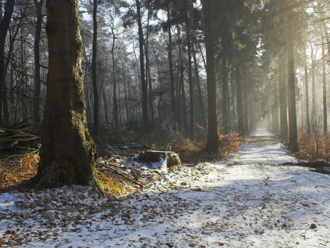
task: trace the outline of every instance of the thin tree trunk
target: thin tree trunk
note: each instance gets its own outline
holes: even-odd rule
[[[289,22],[288,27],[288,73],[289,81],[288,79],[289,87],[288,86],[289,99],[289,142],[292,152],[297,152],[299,151],[297,135],[297,127],[296,108],[296,104],[295,83],[294,58],[293,47],[292,28],[292,24],[293,23]]]
[[[312,73],[312,117],[311,115],[312,121],[315,117],[316,119],[316,113],[315,96],[315,68],[316,64],[315,66],[314,52],[312,44],[310,45],[311,49],[311,53],[312,69],[311,67]]]
[[[112,43],[112,47],[111,51],[112,59],[112,66],[113,84],[114,82],[113,89],[113,118],[115,123],[115,127],[118,128],[119,124],[118,108],[117,91],[117,77],[115,53],[115,40],[116,40],[114,32],[112,32],[112,38],[113,36]]]
[[[325,52],[324,45],[322,45],[322,65],[323,83],[323,119],[324,133],[324,137],[328,137],[327,127],[328,123],[327,118],[328,120],[327,113],[327,91],[326,78],[325,57]],[[324,41],[324,37],[322,35],[322,42]]]
[[[243,88],[242,86],[243,92],[242,91],[243,101],[243,112],[244,128],[244,132],[245,130],[244,136],[246,136],[250,130],[249,125],[249,120],[248,115],[249,111],[248,104],[248,92],[247,85],[245,82]],[[243,70],[243,74],[245,74],[247,73],[245,67],[243,67],[242,72]]]
[[[149,30],[148,32],[149,26],[149,14],[148,12],[148,16],[147,33],[144,48],[145,48],[146,66],[146,84],[150,83],[149,84],[149,92],[148,97],[149,109],[151,117],[152,125],[156,124],[155,123],[155,117],[153,101],[152,96],[153,92],[152,91],[152,83],[150,69],[151,65],[150,67],[149,50]]]
[[[309,103],[309,97],[308,80],[308,74],[307,63],[305,66],[305,92],[306,108],[306,119],[307,129],[307,133],[310,134],[311,132],[310,124],[310,120]]]
[[[176,120],[176,112],[175,101],[174,82],[173,72],[172,53],[172,39],[171,30],[171,26],[169,23],[168,30],[169,39],[168,50],[169,67],[170,73],[170,79],[171,97],[171,118],[173,124]],[[170,8],[168,4],[167,14],[168,16],[168,21],[169,21],[171,17],[170,18],[171,13],[170,12]]]
[[[193,88],[192,75],[192,69],[191,62],[192,64],[191,55],[191,50],[190,33],[189,20],[187,16],[186,25],[187,38],[188,50],[188,80],[189,84],[190,102],[190,135],[193,140],[194,134],[194,98],[193,94],[194,94]]]
[[[21,107],[21,109],[23,113],[23,121],[28,121],[29,117],[28,99],[27,78],[27,73],[26,58],[25,51],[24,36],[24,29],[22,25],[21,30],[21,55],[21,76],[20,74],[21,82],[21,86],[23,89],[24,94],[20,100],[21,100],[22,109]]]
[[[105,119],[107,127],[109,127],[109,115],[108,102],[107,98],[106,89],[104,85],[105,84],[104,75],[104,70],[101,70],[100,68],[101,73],[101,77],[102,81],[101,82],[101,86],[103,97],[103,101],[104,109]]]
[[[4,92],[5,84],[5,45],[6,37],[10,22],[13,11],[15,0],[7,0],[5,6],[5,12],[1,20],[0,27],[0,124],[2,123],[3,117],[2,119],[2,114],[3,104],[6,92]],[[8,109],[3,111],[8,113]]]
[[[280,104],[280,135],[281,139],[283,142],[287,142],[288,140],[288,132],[287,113],[287,89],[284,78],[283,72],[282,68],[281,70],[279,80],[279,94],[280,100],[279,98]],[[282,63],[279,65],[282,66]]]
[[[203,126],[206,127],[206,119],[205,114],[204,107],[201,90],[199,74],[198,70],[198,66],[196,56],[196,52],[194,46],[194,44],[192,44],[193,54],[194,65],[196,80],[197,84],[198,96],[200,108],[201,116],[202,121],[201,121]]]
[[[223,124],[223,134],[228,134],[229,132],[229,124],[228,105],[228,91],[227,72],[227,63],[226,56],[227,55],[223,54],[222,71],[222,96],[223,96],[222,100]]]
[[[275,134],[278,134],[279,132],[279,114],[278,116],[279,111],[278,111],[279,109],[278,102],[279,104],[278,99],[279,101],[278,92],[278,85],[275,85],[274,102],[274,109],[275,113],[274,114],[274,123],[275,131],[274,129]]]
[[[39,54],[40,50],[40,42],[42,18],[42,12],[43,0],[37,1],[39,0],[34,0],[35,5],[37,14],[36,28],[35,31],[34,52],[35,70],[35,74],[34,83],[35,81],[34,90],[34,122],[36,123],[40,123],[40,71],[40,58]]]
[[[148,110],[148,102],[147,85],[145,81],[144,68],[144,60],[143,41],[143,34],[141,17],[140,6],[140,1],[136,0],[137,15],[138,23],[139,42],[140,56],[140,66],[141,76],[142,96],[142,113],[143,117],[144,129],[147,130],[149,129]]]
[[[236,78],[237,96],[237,115],[238,121],[237,119],[238,125],[238,131],[239,135],[244,136],[245,132],[244,127],[243,108],[243,104],[242,103],[243,99],[242,94],[242,88],[241,84],[240,69],[239,62],[237,62],[236,67]]]
[[[183,82],[183,72],[184,68],[183,67],[182,52],[181,48],[182,44],[180,32],[180,28],[178,22],[176,26],[177,28],[177,34],[179,53],[179,62],[178,71],[179,77],[178,75],[179,81],[179,85],[178,100],[178,109],[177,114],[178,114],[177,118],[179,125],[180,127],[181,125],[181,115],[180,111],[181,107],[180,105],[181,97],[180,92],[182,88]],[[184,120],[184,128],[186,128],[186,118],[185,114],[183,118]],[[186,110],[184,109],[183,110],[186,114]],[[183,101],[185,101],[184,99]],[[184,107],[184,104],[183,105]]]
[[[128,97],[127,92],[127,88],[126,77],[123,62],[122,65],[122,69],[123,67],[122,73],[124,84],[124,93],[125,101],[126,117],[126,122],[128,122],[130,118],[129,111]]]
[[[98,113],[99,105],[98,107],[99,103],[97,87],[97,73],[96,69],[97,55],[97,9],[98,5],[97,0],[94,0],[93,5],[93,46],[92,65],[92,77],[93,83],[94,103],[94,136],[97,136],[98,131],[99,119]]]

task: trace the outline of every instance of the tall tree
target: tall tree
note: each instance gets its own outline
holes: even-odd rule
[[[144,56],[143,41],[144,40],[142,26],[141,13],[140,0],[136,0],[137,17],[138,27],[139,42],[140,60],[140,72],[142,91],[142,109],[143,121],[145,130],[149,130],[148,110],[148,103],[147,84],[145,78],[144,60]]]
[[[5,12],[1,19],[0,28],[0,123],[2,123],[2,113],[4,94],[7,93],[3,91],[3,87],[5,84],[5,43],[8,29],[11,19],[14,7],[15,0],[6,0],[5,8]]]
[[[35,70],[35,74],[34,81],[35,82],[34,89],[34,120],[36,123],[40,123],[40,43],[41,31],[42,17],[43,19],[42,12],[42,8],[44,0],[40,0],[38,3],[38,0],[34,0],[34,3],[36,8],[37,16],[35,32],[34,49]]]
[[[47,0],[46,4],[47,10],[47,28],[49,59],[49,70],[47,82],[47,96],[43,122],[42,125],[42,146],[40,152],[40,160],[37,173],[35,180],[41,184],[51,186],[69,185],[74,184],[91,185],[95,183],[94,175],[96,154],[95,145],[89,134],[86,119],[85,104],[83,84],[83,76],[81,66],[81,57],[83,49],[83,45],[80,34],[79,11],[79,0],[68,1],[64,0]]]
[[[288,130],[287,111],[287,87],[284,75],[283,69],[281,67],[281,63],[279,66],[280,68],[279,85],[278,89],[279,87],[280,113],[280,135],[281,139],[283,142],[287,142],[288,140]]]
[[[188,16],[187,14],[186,21],[186,28],[187,40],[188,60],[188,81],[189,85],[190,101],[190,135],[192,139],[194,135],[194,93],[192,77],[192,65],[191,46],[190,31],[190,27],[189,23],[190,21]]]
[[[309,96],[308,79],[308,68],[307,63],[306,61],[305,68],[305,96],[306,112],[306,118],[307,130],[307,134],[310,134],[311,130],[310,125],[310,120],[309,103]]]
[[[96,136],[98,131],[99,119],[99,101],[97,85],[97,64],[96,66],[97,60],[97,13],[97,9],[98,5],[97,0],[94,0],[93,3],[93,44],[92,65],[92,77],[93,83],[94,103],[94,135]]]
[[[243,114],[243,100],[242,89],[240,72],[240,68],[239,61],[237,61],[236,68],[236,78],[237,96],[237,105],[238,127],[238,131],[239,135],[244,136],[245,134]]]
[[[215,70],[214,47],[214,30],[212,6],[212,0],[205,0],[204,3],[205,27],[205,40],[206,46],[207,68],[207,82],[208,104],[208,138],[207,143],[205,149],[210,151],[217,152],[219,151],[219,139],[218,135],[217,112],[216,87],[215,76]]]
[[[176,116],[175,97],[174,79],[173,72],[172,51],[172,41],[171,26],[170,22],[171,16],[171,10],[169,2],[168,5],[167,9],[168,21],[168,33],[169,37],[168,46],[168,53],[169,63],[170,77],[171,95],[171,116],[172,122],[175,122],[176,120]]]
[[[289,18],[288,23],[288,90],[289,98],[288,96],[289,104],[289,144],[292,151],[293,152],[298,152],[299,150],[298,146],[297,129],[296,107],[295,78],[294,62],[293,39],[293,20]]]
[[[326,73],[325,60],[326,60],[325,56],[325,51],[324,44],[322,44],[322,67],[323,91],[323,123],[324,129],[323,127],[324,132],[324,136],[327,137],[328,135],[328,130],[327,125],[328,127],[328,120],[327,122],[328,117],[327,112],[327,90],[326,77]],[[324,42],[324,37],[322,34],[322,43]]]

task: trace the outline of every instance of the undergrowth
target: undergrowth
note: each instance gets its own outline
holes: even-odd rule
[[[158,124],[153,129],[148,132],[143,131],[139,126],[117,128],[105,127],[99,130],[99,135],[96,139],[98,157],[103,157],[107,156],[113,163],[117,162],[113,155],[124,157],[129,157],[144,150],[152,149],[155,150],[169,150],[174,151],[179,154],[183,166],[200,162],[220,161],[228,153],[232,153],[236,152],[243,141],[243,137],[239,137],[237,133],[231,133],[227,135],[222,135],[219,128],[219,137],[221,153],[213,153],[204,151],[207,139],[207,129],[202,127],[196,130],[194,140],[188,139],[184,132],[173,131],[171,127],[168,127],[163,124]],[[0,160],[0,191],[7,191],[11,189],[20,189],[24,190],[35,185],[29,181],[36,175],[40,157],[36,154],[30,154],[23,154],[14,158]],[[99,184],[106,194],[115,195],[123,195],[129,194],[131,187],[116,174],[97,168]],[[114,145],[131,145],[132,149],[120,149]],[[136,178],[137,182],[140,179]]]
[[[330,160],[330,139],[325,137],[322,135],[318,133],[314,134],[309,134],[305,131],[299,131],[298,134],[298,138],[299,152],[295,154],[298,158],[306,160],[310,162],[312,162],[320,160],[324,160],[325,162],[329,162]],[[329,137],[330,133],[328,136]]]

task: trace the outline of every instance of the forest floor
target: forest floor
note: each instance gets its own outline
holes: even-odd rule
[[[32,190],[25,192],[12,191],[0,194],[0,246],[9,247],[173,247],[330,247],[330,184],[329,175],[312,172],[306,167],[282,164],[297,162],[271,134],[263,130],[256,130],[241,148],[239,152],[226,162],[212,163],[200,163],[194,166],[187,166],[165,173],[160,173],[160,179],[149,184],[141,190],[120,200],[98,199],[91,188],[76,186],[40,191]]]

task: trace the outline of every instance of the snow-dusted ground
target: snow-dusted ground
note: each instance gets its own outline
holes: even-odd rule
[[[93,194],[80,187],[64,188],[46,192],[34,192],[35,195],[18,193],[2,194],[0,198],[0,240],[3,246],[42,247],[220,247],[330,247],[330,179],[328,175],[310,172],[307,168],[279,165],[280,163],[295,161],[270,134],[263,130],[259,130],[253,133],[252,141],[245,144],[236,158],[226,164],[201,164],[193,168],[187,168],[165,175],[164,179],[139,194],[135,194],[120,202],[111,202],[101,200],[94,204]],[[28,207],[24,211],[19,207],[24,203],[30,203],[36,194],[50,210],[44,210],[45,206],[32,209]],[[69,207],[74,204],[74,209]]]

